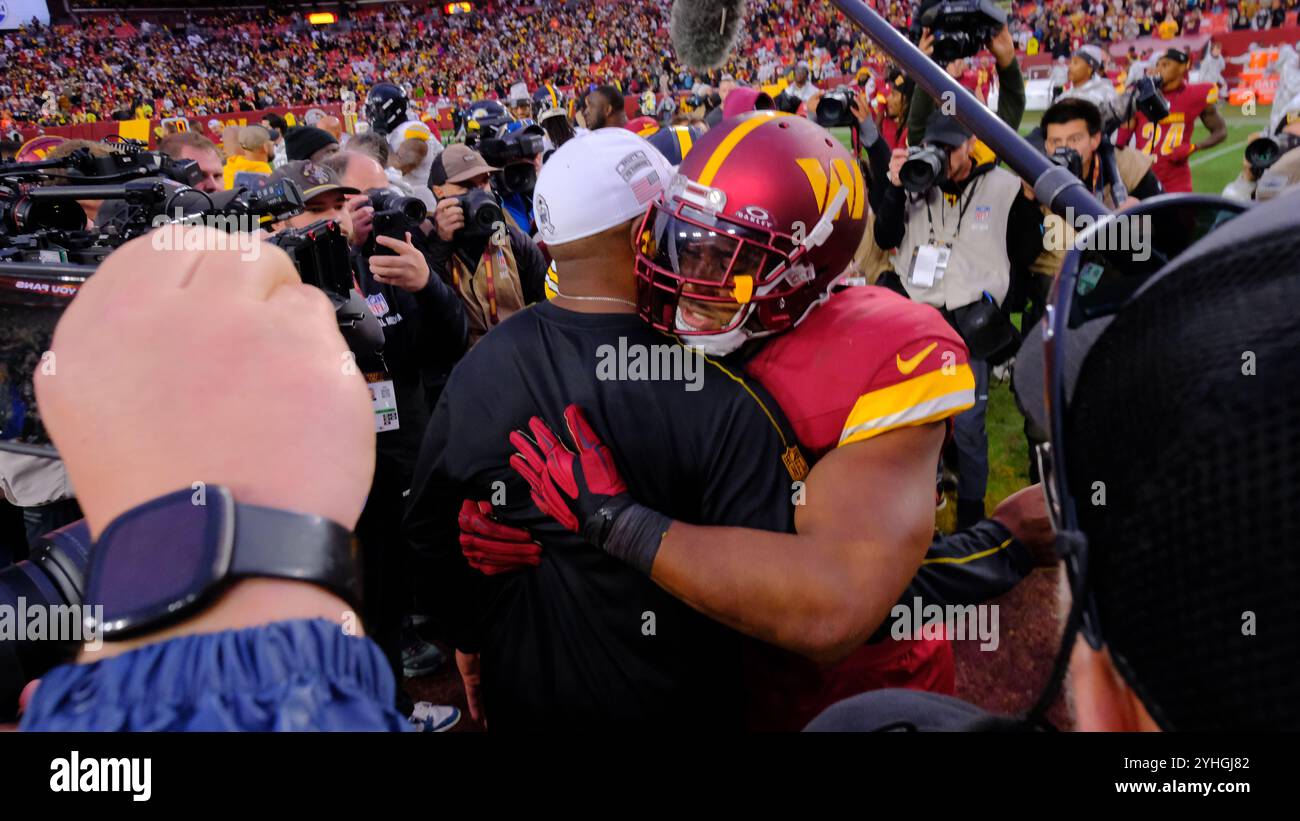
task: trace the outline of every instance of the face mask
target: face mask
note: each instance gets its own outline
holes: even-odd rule
[[[736,351],[748,341],[749,333],[744,327],[744,321],[731,330],[723,333],[690,335],[681,337],[683,344],[698,350],[707,356],[722,357]],[[678,330],[687,331],[693,330],[684,320],[679,307],[675,323]],[[727,324],[734,322],[746,308],[742,306]]]

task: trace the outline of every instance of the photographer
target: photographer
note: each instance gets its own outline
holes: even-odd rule
[[[439,202],[433,216],[436,232],[430,237],[429,258],[435,274],[458,291],[466,309],[471,345],[507,317],[524,306],[544,299],[547,262],[533,240],[508,223],[491,187],[490,176],[502,169],[488,165],[476,151],[462,144],[452,144],[435,161],[429,182]]]
[[[414,647],[403,647],[401,636],[402,617],[409,608],[411,562],[408,548],[399,531],[404,494],[410,484],[415,459],[429,415],[427,373],[438,389],[467,346],[465,316],[454,291],[432,275],[426,256],[411,240],[422,236],[419,223],[404,227],[403,239],[377,234],[374,201],[387,193],[388,178],[377,162],[366,155],[345,151],[331,156],[323,166],[305,162],[291,163],[273,174],[270,183],[290,179],[301,189],[308,212],[285,221],[285,227],[303,227],[323,219],[339,220],[352,246],[351,263],[358,289],[384,329],[383,361],[358,360],[356,366],[365,374],[376,404],[376,464],[373,483],[356,529],[363,551],[367,625],[398,674],[412,658]],[[409,715],[414,707],[403,701],[403,712]]]
[[[983,518],[988,466],[984,413],[987,402],[989,358],[1005,357],[1015,344],[1015,331],[1000,306],[1007,293],[1013,269],[1027,267],[1042,250],[1042,215],[1036,203],[1024,196],[1019,178],[990,161],[979,163],[971,156],[977,141],[960,121],[939,113],[930,120],[921,148],[893,150],[874,225],[875,240],[882,249],[896,249],[893,274],[886,274],[880,281],[915,300],[939,308],[971,348],[971,367],[976,379],[975,406],[957,417],[954,425],[960,477],[958,491],[958,528],[968,527]]]
[[[1259,131],[1252,135],[1248,143],[1239,176],[1225,187],[1223,196],[1240,200],[1266,200],[1276,196],[1294,184],[1300,176],[1300,153],[1295,150],[1300,144],[1300,96],[1280,107],[1279,129],[1271,138]]]
[[[999,32],[988,41],[987,46],[995,59],[999,89],[997,112],[998,117],[1014,129],[1018,129],[1023,117],[1026,105],[1026,96],[1024,82],[1016,57],[1014,44],[1009,29],[1004,25]],[[912,145],[919,145],[926,135],[925,128],[936,108],[936,102],[927,94],[923,92],[913,95],[908,116],[908,139]],[[918,46],[927,55],[933,54],[935,49],[935,36],[928,28],[922,32]]]

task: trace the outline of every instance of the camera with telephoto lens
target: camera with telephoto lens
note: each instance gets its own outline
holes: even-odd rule
[[[428,215],[426,204],[418,198],[402,196],[386,189],[372,189],[367,192],[370,206],[374,209],[372,232],[362,253],[367,256],[378,255],[396,255],[397,252],[375,242],[375,237],[382,236],[405,242],[407,233],[415,234]]]
[[[933,37],[933,50],[930,56],[938,64],[945,65],[956,60],[976,56],[1006,24],[1006,13],[992,0],[923,0],[916,14],[910,36],[915,43],[920,41],[923,29],[929,29]]]
[[[464,214],[465,225],[458,233],[470,238],[481,238],[491,236],[495,231],[497,226],[504,223],[504,215],[500,205],[493,194],[483,189],[475,189],[456,198]]]
[[[1300,137],[1285,131],[1275,136],[1264,136],[1251,141],[1245,149],[1245,159],[1249,163],[1252,175],[1256,180],[1284,154],[1300,146]]]
[[[912,193],[923,194],[946,179],[948,160],[948,149],[941,145],[930,143],[919,146],[909,147],[907,159],[900,168],[899,177],[902,187]]]
[[[84,633],[79,606],[83,601],[92,548],[88,525],[82,520],[42,536],[28,558],[0,570],[0,609],[14,616],[15,625],[0,635],[0,722],[11,722],[17,717],[18,698],[27,683],[42,676],[53,667],[73,660],[81,643],[75,638],[92,639]],[[35,636],[35,618],[42,618],[41,639]]]
[[[816,111],[816,121],[820,126],[827,128],[849,126],[857,126],[857,121],[851,110],[855,100],[855,90],[852,86],[842,85],[834,90],[824,94],[821,98]]]

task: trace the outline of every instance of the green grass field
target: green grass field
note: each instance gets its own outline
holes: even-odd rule
[[[1029,455],[1023,429],[1023,419],[1016,406],[1008,384],[991,384],[986,420],[989,443],[990,472],[985,506],[990,513],[1001,500],[1029,483],[1028,467]],[[1191,158],[1194,191],[1201,193],[1218,193],[1240,173],[1245,145],[1254,132],[1264,130],[1268,124],[1271,106],[1258,106],[1254,116],[1247,116],[1221,102],[1218,108],[1228,122],[1228,136],[1223,143],[1203,153],[1199,152]],[[950,530],[955,516],[955,504],[950,504],[937,515],[941,529]],[[1020,133],[1027,134],[1036,124],[1041,112],[1027,112]],[[1198,120],[1192,141],[1199,143],[1209,135],[1204,126]],[[847,129],[840,129],[839,137],[848,147],[850,137]]]

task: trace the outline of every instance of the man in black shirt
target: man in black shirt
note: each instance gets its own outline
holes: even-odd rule
[[[791,478],[781,458],[787,447],[778,408],[762,392],[642,324],[627,293],[633,262],[631,234],[651,196],[658,196],[673,172],[661,155],[631,132],[609,129],[566,144],[541,172],[564,173],[566,151],[585,174],[568,203],[540,201],[538,219],[562,277],[561,295],[522,311],[485,336],[453,373],[425,437],[408,506],[407,531],[437,576],[435,601],[463,668],[481,662],[483,697],[493,729],[612,724],[666,727],[669,720],[739,726],[744,708],[740,636],[675,599],[638,571],[590,546],[534,508],[527,486],[511,468],[509,434],[537,415],[560,427],[566,405],[581,404],[595,430],[609,442],[624,479],[638,498],[678,520],[786,531],[792,530]],[[534,573],[487,577],[468,567],[458,544],[457,512],[463,499],[490,500],[502,520],[540,535],[546,558]]]

